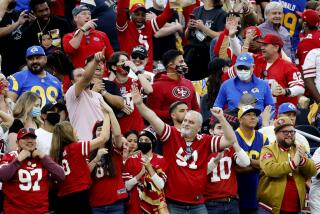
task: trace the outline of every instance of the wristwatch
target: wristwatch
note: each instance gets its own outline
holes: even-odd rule
[[[285,94],[286,96],[290,96],[291,94],[291,92],[289,88],[286,88],[285,90]]]

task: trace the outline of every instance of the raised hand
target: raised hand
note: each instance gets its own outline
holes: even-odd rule
[[[131,88],[131,93],[133,100],[133,101],[135,105],[139,105],[143,103],[143,100],[138,88],[137,87],[137,86],[133,84]]]
[[[224,118],[224,114],[222,109],[218,107],[212,107],[210,110],[213,116],[215,116],[219,121]]]
[[[95,159],[96,162],[100,161],[103,155],[108,154],[108,149],[106,148],[100,148],[98,151],[96,156]]]
[[[91,29],[95,29],[97,26],[98,25],[94,22],[98,20],[99,19],[91,19],[91,20],[87,22],[83,25],[81,29],[86,32],[87,31],[89,31]]]
[[[101,50],[103,51],[100,51],[96,53],[95,53],[94,57],[95,61],[99,63],[100,62],[104,61],[105,59],[105,54],[104,56],[105,52],[105,48],[107,47],[105,47]]]

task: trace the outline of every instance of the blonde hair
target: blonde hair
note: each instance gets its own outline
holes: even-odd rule
[[[24,123],[25,122],[27,118],[29,113],[31,112],[33,107],[37,100],[38,100],[42,101],[40,96],[36,93],[32,92],[24,92],[18,99],[14,107],[13,112],[13,117],[19,119]],[[38,118],[34,118],[34,121],[37,125],[39,127],[41,123],[41,121],[40,117],[36,117]]]
[[[58,162],[59,164],[62,159],[62,154],[64,146],[77,141],[76,137],[75,137],[71,123],[67,121],[63,121],[63,122],[56,124],[53,131],[53,135],[51,145],[50,155],[54,161]]]

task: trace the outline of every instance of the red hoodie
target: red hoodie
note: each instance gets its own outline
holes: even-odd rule
[[[156,79],[153,85],[153,93],[148,96],[147,102],[147,106],[151,108],[164,122],[168,123],[172,123],[172,121],[169,112],[169,108],[172,103],[178,101],[182,101],[187,104],[189,109],[194,110],[199,112],[200,110],[197,100],[196,95],[195,89],[190,80],[185,79],[184,77],[180,77],[177,81],[170,78],[165,74]]]

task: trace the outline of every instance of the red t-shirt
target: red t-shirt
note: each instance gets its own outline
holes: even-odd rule
[[[64,181],[59,185],[58,192],[59,197],[89,189],[91,183],[90,172],[87,163],[86,159],[87,159],[90,153],[90,141],[81,141],[79,142],[75,142],[64,146],[63,153],[63,157],[61,163],[64,170],[66,176]]]
[[[2,189],[4,196],[4,213],[24,214],[27,213],[46,213],[48,210],[48,171],[42,165],[39,159],[30,158],[22,161],[21,165],[12,178],[8,181],[3,183]],[[18,154],[16,151],[5,154],[0,163],[0,167],[9,163],[13,161],[17,158]]]
[[[65,52],[70,58],[75,68],[84,67],[85,65],[86,58],[100,51],[105,47],[105,57],[107,61],[112,54],[113,54],[113,50],[108,37],[107,36],[104,32],[96,30],[90,30],[88,35],[87,36],[83,35],[81,41],[80,45],[77,50],[71,46],[69,42],[74,36],[75,32],[70,33],[66,34],[63,38],[63,47]]]
[[[102,167],[98,167],[94,172],[96,172],[92,176],[93,183],[90,190],[90,201],[91,207],[97,207],[109,205],[119,200],[127,197],[127,194],[124,182],[122,178],[122,172],[123,162],[122,153],[114,148],[112,155],[112,159],[116,172],[115,177],[104,176],[104,172]]]
[[[141,90],[141,86],[140,81],[131,79],[133,78],[128,78],[127,82],[123,84],[118,83],[115,78],[115,80],[114,81],[120,90],[121,96],[122,96],[124,100],[126,105],[130,106],[133,110],[133,111],[130,115],[126,115],[125,113],[120,117],[118,119],[121,129],[122,133],[125,133],[130,130],[136,130],[139,132],[143,130],[144,126],[144,121],[137,108],[134,104],[132,99],[131,90],[132,84],[136,84],[139,90]]]
[[[298,191],[294,180],[292,176],[287,176],[287,182],[281,207],[281,211],[290,212],[299,212],[301,211],[300,207],[300,203]]]
[[[166,124],[163,132],[161,135],[161,140],[163,143],[163,154],[170,166],[167,171],[168,180],[165,187],[166,198],[181,202],[193,204],[200,204],[204,202],[203,194],[205,190],[208,159],[211,152],[216,152],[220,150],[220,143],[221,137],[213,136],[204,134],[196,136],[190,147],[181,135],[181,134],[176,128]]]
[[[141,179],[137,185],[131,190],[130,195],[130,199],[128,205],[128,213],[133,214],[137,214],[141,213],[141,207],[139,195],[139,192],[143,192],[147,195],[150,200],[161,200],[164,196],[163,191],[159,191],[150,180],[150,176],[146,173]],[[129,157],[125,164],[125,168],[124,172],[128,178],[132,178],[138,174],[141,171],[142,167],[141,159],[142,157],[141,153],[139,153]],[[163,156],[157,154],[153,154],[152,158],[150,161],[151,165],[161,178],[163,178],[166,182],[166,176],[165,172],[167,171],[168,165],[166,161]],[[151,189],[150,191],[146,187],[147,182]]]
[[[235,160],[234,162],[235,155],[235,151],[233,147],[229,147],[223,151],[223,156],[212,169],[208,169],[212,172],[210,172],[207,177],[207,181],[204,196],[206,200],[223,198],[233,196],[238,196],[236,173],[235,168]],[[209,162],[213,160],[219,153],[212,153],[209,158]]]

